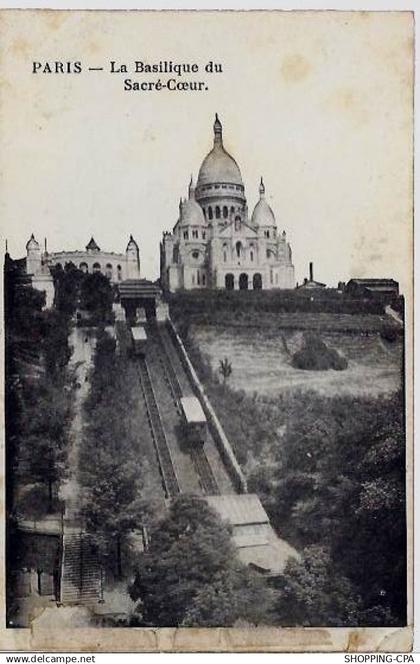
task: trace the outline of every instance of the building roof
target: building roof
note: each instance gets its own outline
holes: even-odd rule
[[[89,242],[86,246],[86,250],[89,251],[100,251],[100,248],[97,244],[93,237],[94,236],[92,236]]]
[[[326,284],[315,280],[306,279],[303,283],[298,286],[299,289],[303,288],[306,289],[321,289],[326,287]]]
[[[147,297],[155,297],[161,293],[160,288],[152,282],[144,279],[129,279],[118,283],[118,289],[120,298],[127,299],[135,299]]]
[[[266,543],[253,546],[244,546],[238,549],[238,555],[240,559],[245,565],[249,565],[259,570],[268,574],[281,574],[290,558],[299,558],[298,552],[284,540],[277,537],[270,525],[270,534]]]
[[[349,280],[348,284],[353,283],[363,286],[371,288],[380,288],[382,289],[387,287],[392,288],[398,287],[398,282],[391,278],[353,278]]]
[[[208,154],[203,161],[198,174],[197,186],[201,186],[207,184],[220,183],[240,185],[243,186],[242,178],[238,164],[235,160],[225,149],[223,145],[222,134],[222,125],[216,113],[216,118],[213,126],[214,132],[214,147]]]
[[[270,524],[269,519],[257,495],[253,494],[206,496],[206,500],[210,507],[216,510],[221,518],[229,522],[233,530],[232,538],[240,559],[244,564],[252,566],[265,574],[278,574],[282,573],[287,562],[290,557],[298,558],[298,552],[286,542],[278,537]]]
[[[199,423],[206,422],[206,417],[203,410],[200,402],[197,397],[193,396],[186,397],[182,397],[180,400],[181,406],[185,415],[187,422],[192,423]]]
[[[227,494],[229,495],[211,496],[206,497],[207,503],[220,514],[221,518],[227,520],[232,526],[239,525],[263,523],[269,523],[269,518],[262,505],[259,498],[256,494]]]

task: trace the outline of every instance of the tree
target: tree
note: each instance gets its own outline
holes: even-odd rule
[[[35,482],[44,484],[48,490],[48,511],[53,511],[53,488],[65,475],[67,467],[67,456],[68,430],[71,411],[71,394],[63,389],[63,384],[59,388],[47,376],[35,386],[25,388],[22,392],[22,402],[20,416],[18,424],[18,451],[20,474],[31,483]]]
[[[113,299],[113,291],[109,279],[99,272],[85,275],[81,285],[81,308],[86,310],[91,313],[93,319],[99,322],[104,322],[108,320],[111,314]]]
[[[252,622],[267,620],[271,597],[262,579],[258,579],[244,567],[237,557],[231,539],[229,529],[203,499],[195,496],[180,496],[172,502],[168,512],[151,532],[149,549],[141,557],[135,579],[129,590],[133,600],[139,600],[137,608],[141,625],[174,626],[184,625],[229,626],[241,617]]]
[[[311,394],[305,406],[291,415],[281,449],[278,454],[277,483],[273,488],[274,500],[270,501],[269,511],[274,523],[298,548],[302,546],[322,545],[327,547],[332,561],[331,574],[346,578],[351,585],[347,587],[351,596],[360,596],[358,624],[379,625],[382,619],[389,625],[403,624],[405,619],[406,553],[405,528],[405,482],[404,425],[400,394],[390,398],[372,399],[358,399],[347,397],[325,398]],[[314,609],[312,620],[318,620]]]
[[[277,615],[281,625],[288,626],[349,626],[358,624],[361,603],[359,595],[355,595],[351,582],[336,570],[326,549],[321,546],[310,546],[303,550],[301,560],[293,559],[289,561],[283,574],[278,584],[279,595],[276,605]]]
[[[106,448],[98,448],[96,457],[87,473],[92,477],[85,478],[85,482],[88,486],[85,496],[85,511],[87,530],[96,535],[96,540],[103,558],[108,559],[110,551],[109,543],[115,547],[112,557],[116,562],[116,574],[119,579],[123,576],[122,559],[122,546],[130,532],[141,529],[145,513],[145,505],[141,498],[141,490],[142,486],[139,477],[141,473],[138,461],[126,460],[121,463],[117,456],[111,455]]]
[[[71,316],[76,310],[80,296],[80,292],[81,284],[85,276],[82,270],[78,269],[73,263],[66,263],[64,269],[60,266],[54,266],[51,270],[54,279],[55,293],[55,306],[58,311]]]
[[[232,364],[228,359],[227,357],[222,360],[219,361],[219,372],[223,377],[223,383],[225,384],[227,380],[230,376],[232,373]]]
[[[32,479],[46,485],[48,489],[48,512],[54,512],[53,501],[54,497],[53,488],[64,477],[66,469],[67,451],[64,446],[48,436],[42,437],[37,437],[29,438],[26,442],[31,451],[31,454],[29,462]]]
[[[91,387],[85,406],[87,421],[79,457],[80,478],[85,490],[84,499],[84,511],[88,530],[94,534],[104,563],[114,564],[117,577],[123,576],[122,549],[131,531],[141,528],[147,509],[142,497],[142,484],[141,480],[142,462],[138,450],[139,432],[134,429],[131,423],[131,412],[136,395],[127,390],[125,374],[124,359],[118,358],[115,353],[115,341],[104,331],[100,329],[98,336]]]
[[[49,310],[44,312],[43,324],[44,330],[44,341],[42,345],[45,361],[45,366],[50,377],[56,377],[60,381],[60,375],[68,363],[72,353],[68,343],[70,328],[68,315],[56,310]]]

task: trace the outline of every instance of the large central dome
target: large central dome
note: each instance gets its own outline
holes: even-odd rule
[[[216,113],[216,118],[214,124],[214,147],[205,158],[200,168],[197,183],[197,187],[209,184],[219,183],[237,185],[243,186],[240,170],[235,160],[223,147],[222,134],[222,125]]]

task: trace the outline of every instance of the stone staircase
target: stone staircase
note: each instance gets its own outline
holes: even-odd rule
[[[87,533],[65,532],[63,538],[63,554],[61,584],[61,604],[79,604],[92,605],[97,603],[101,600],[102,580],[101,567],[94,549],[92,540]]]

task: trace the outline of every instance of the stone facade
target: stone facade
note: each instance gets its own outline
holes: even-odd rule
[[[26,245],[26,272],[31,278],[32,285],[35,289],[46,292],[46,306],[51,308],[54,298],[54,286],[50,268],[61,265],[64,269],[66,264],[72,263],[78,268],[87,273],[100,272],[109,278],[112,284],[116,284],[127,279],[140,279],[140,264],[139,247],[131,235],[125,253],[103,252],[92,237],[84,250],[54,252],[48,253],[45,247],[43,252],[33,234]]]
[[[259,199],[249,219],[244,185],[238,164],[223,147],[222,126],[217,116],[214,125],[214,145],[200,167],[196,187],[191,180],[187,199],[180,200],[178,220],[171,233],[164,232],[160,248],[161,284],[164,289],[172,292],[181,289],[207,288],[222,289],[254,289],[293,288],[295,284],[294,270],[290,246],[286,238],[286,232],[278,233],[275,216],[265,197],[265,186],[261,178],[259,189]]]

